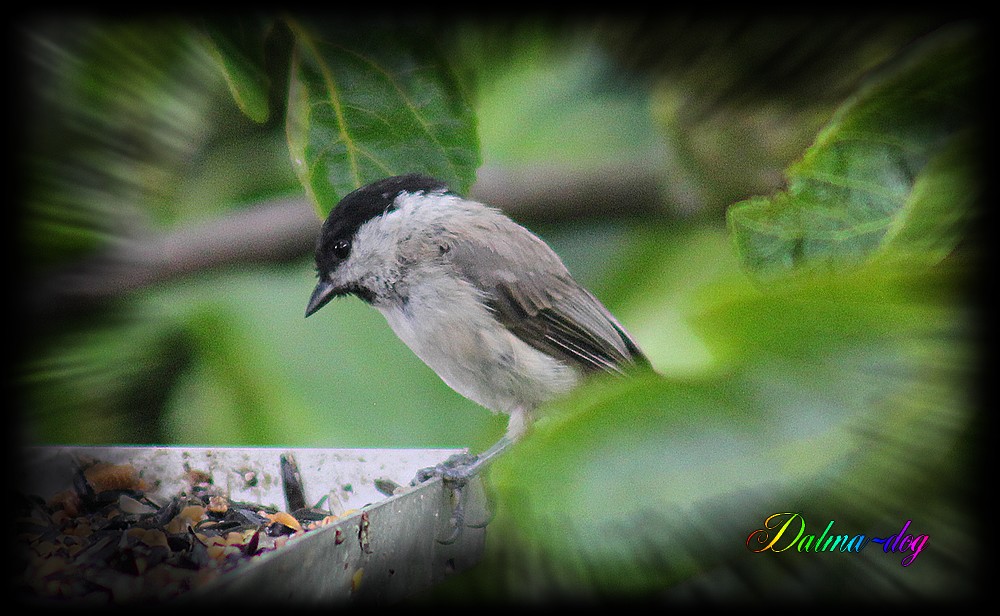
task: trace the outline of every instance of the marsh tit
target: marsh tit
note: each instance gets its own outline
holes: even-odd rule
[[[574,280],[558,256],[543,240],[492,207],[461,197],[439,181],[421,174],[389,177],[359,188],[344,197],[322,225],[315,256],[319,280],[308,302],[307,318],[337,296],[355,295],[381,312],[396,335],[455,391],[490,410],[510,415],[506,435],[488,450],[446,470],[452,480],[469,477],[528,430],[540,405],[569,391],[591,372],[626,373],[631,367],[649,365],[634,339],[596,297]]]

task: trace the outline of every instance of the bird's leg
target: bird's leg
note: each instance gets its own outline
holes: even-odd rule
[[[464,486],[472,476],[479,472],[497,456],[506,450],[526,433],[533,419],[533,414],[527,410],[519,408],[511,412],[507,430],[504,436],[485,451],[477,455],[467,453],[455,454],[436,466],[419,470],[415,478],[411,481],[411,485],[417,485],[435,476],[440,476],[449,487]]]
[[[420,470],[411,484],[416,485],[435,476],[440,476],[445,487],[449,489],[453,503],[452,514],[449,519],[450,532],[448,536],[437,540],[443,544],[451,544],[458,540],[462,535],[465,525],[464,491],[470,479],[478,473],[491,461],[498,455],[507,449],[514,441],[505,436],[484,452],[478,455],[464,454],[457,454],[450,457],[445,461],[433,467]]]
[[[464,508],[462,499],[463,491],[469,480],[499,455],[505,451],[523,435],[530,421],[530,416],[526,411],[512,413],[506,434],[485,451],[477,455],[465,453],[453,455],[443,462],[435,466],[419,470],[410,485],[418,485],[434,477],[441,477],[445,486],[449,489],[455,502],[449,523],[452,529],[451,535],[447,538],[439,541],[443,543],[453,543],[461,536],[464,525]]]

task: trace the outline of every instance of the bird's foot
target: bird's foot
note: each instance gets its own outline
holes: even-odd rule
[[[419,485],[435,477],[440,477],[445,487],[449,490],[452,501],[452,514],[449,518],[447,536],[437,539],[441,544],[451,544],[458,540],[462,535],[465,525],[465,516],[464,491],[470,479],[480,471],[485,461],[481,456],[466,453],[452,455],[446,460],[432,467],[420,469],[410,484],[414,486]]]
[[[414,479],[410,482],[412,486],[418,485],[436,477],[441,477],[446,486],[453,489],[462,487],[481,469],[481,462],[479,456],[467,453],[459,453],[451,456],[446,460],[434,466],[418,470]]]

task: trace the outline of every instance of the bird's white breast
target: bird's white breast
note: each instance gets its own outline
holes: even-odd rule
[[[447,275],[439,270],[429,269],[421,274],[421,284],[409,287],[408,301],[401,305],[378,306],[396,335],[452,388],[464,396],[491,410],[509,414],[529,412],[542,403],[571,389],[580,377],[578,371],[528,345],[496,321],[492,314],[480,300],[480,295],[468,282]]]

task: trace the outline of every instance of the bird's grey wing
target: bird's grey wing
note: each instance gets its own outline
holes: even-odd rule
[[[586,370],[619,373],[632,364],[648,365],[648,361],[632,338],[601,302],[573,279],[557,255],[541,240],[525,229],[512,223],[513,227],[494,234],[476,234],[483,239],[477,242],[460,237],[451,241],[449,255],[457,272],[479,289],[499,322],[532,347],[582,367]],[[511,233],[519,235],[515,241],[510,241]]]

